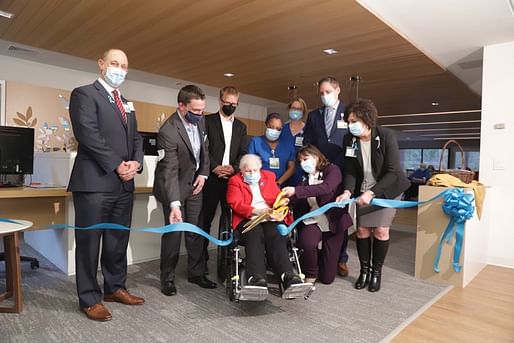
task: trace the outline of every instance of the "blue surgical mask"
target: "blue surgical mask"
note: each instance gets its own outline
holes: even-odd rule
[[[270,128],[266,128],[266,130],[265,134],[266,138],[270,141],[275,141],[279,139],[281,132],[281,131]]]
[[[305,160],[301,161],[300,165],[304,172],[308,174],[313,174],[316,170],[316,163],[314,159],[312,158],[308,158]]]
[[[328,107],[332,107],[336,104],[338,99],[336,97],[334,92],[321,96],[321,99],[324,105]]]
[[[300,110],[290,110],[289,113],[289,118],[292,120],[301,120],[303,116],[303,112]]]
[[[124,81],[127,73],[126,71],[120,68],[109,66],[106,71],[105,74],[105,80],[109,86],[110,86],[114,88],[119,88]]]
[[[351,134],[357,137],[360,137],[364,132],[364,128],[361,122],[357,121],[358,122],[350,123],[348,126],[349,130]]]
[[[250,185],[254,185],[258,183],[261,176],[259,171],[258,173],[254,173],[246,175],[244,175],[244,182]]]
[[[188,121],[192,124],[195,125],[201,120],[202,116],[200,113],[200,115],[193,113],[190,111],[188,111],[185,116],[187,121]]]

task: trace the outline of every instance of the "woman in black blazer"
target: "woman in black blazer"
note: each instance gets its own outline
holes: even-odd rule
[[[381,283],[381,269],[386,256],[389,244],[389,229],[396,211],[393,209],[370,206],[372,198],[400,199],[403,193],[411,184],[401,169],[399,148],[393,131],[376,125],[378,112],[372,101],[366,99],[362,99],[349,105],[345,111],[344,119],[349,125],[349,132],[343,139],[343,149],[345,153],[344,166],[344,191],[336,200],[343,201],[353,196],[358,197],[357,202],[357,228],[356,235],[357,249],[361,266],[359,277],[355,284],[355,289],[364,289],[367,285],[370,292],[379,291]],[[374,238],[371,244],[371,235],[372,231]]]

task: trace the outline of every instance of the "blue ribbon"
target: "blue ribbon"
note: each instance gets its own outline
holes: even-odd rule
[[[357,201],[357,197],[340,202],[330,202],[317,209],[307,213],[297,219],[291,224],[288,226],[281,224],[277,225],[277,230],[281,235],[286,236],[303,220],[318,216],[333,208],[343,208],[352,203]],[[405,201],[390,199],[383,199],[373,198],[370,205],[375,206],[389,208],[405,208],[416,207],[436,200],[443,197],[447,194],[452,191],[452,189],[448,189],[428,200],[420,202],[416,201]]]
[[[456,236],[453,259],[453,267],[456,272],[460,272],[461,268],[459,261],[462,248],[464,233],[464,222],[473,217],[474,209],[472,203],[474,199],[473,195],[465,192],[463,189],[453,188],[444,191],[432,198],[428,200],[420,202],[416,201],[405,201],[389,199],[372,199],[370,205],[387,208],[408,208],[423,205],[444,197],[443,211],[451,218],[442,236],[438,245],[437,252],[434,262],[434,271],[439,272],[439,263],[443,242],[450,244],[454,229]],[[189,223],[182,223],[170,224],[165,226],[150,228],[130,228],[122,225],[109,223],[102,223],[86,227],[77,227],[70,225],[63,224],[51,225],[44,229],[75,229],[82,230],[109,229],[128,230],[138,232],[164,233],[185,231],[199,234],[215,244],[219,246],[228,246],[233,240],[232,233],[227,240],[220,240],[208,234],[199,227]],[[333,208],[342,208],[358,200],[353,198],[340,202],[332,202],[327,204],[296,219],[293,223],[288,226],[281,224],[277,224],[277,231],[283,236],[287,235],[301,222],[306,219],[318,216]],[[0,222],[5,222],[18,224],[17,222],[6,218],[0,218]]]
[[[110,223],[102,223],[84,227],[77,227],[72,225],[60,224],[51,225],[42,229],[66,229],[87,230],[104,229],[125,230],[135,232],[146,232],[163,234],[173,232],[191,232],[200,235],[204,237],[216,245],[221,246],[226,246],[232,243],[233,238],[231,233],[227,240],[220,240],[208,234],[197,226],[189,223],[182,222],[180,223],[171,224],[159,227],[137,228],[130,228],[123,225]],[[18,222],[5,218],[0,218],[0,222],[5,222],[19,224]]]
[[[462,248],[464,233],[464,222],[473,217],[474,209],[472,203],[474,199],[473,195],[465,192],[462,188],[452,188],[442,192],[430,199],[425,201],[405,201],[390,199],[372,199],[370,205],[387,208],[407,208],[420,206],[444,197],[443,208],[444,213],[450,217],[449,223],[442,236],[438,245],[437,252],[434,262],[434,271],[439,273],[439,262],[441,254],[443,242],[450,244],[453,236],[453,228],[456,227],[455,233],[456,237],[453,260],[453,267],[456,272],[460,272],[461,268],[459,261]],[[342,208],[358,200],[353,198],[340,202],[331,202],[313,211],[307,213],[296,220],[288,226],[281,224],[277,225],[277,230],[281,235],[286,236],[303,220],[318,216],[333,208]]]
[[[437,248],[436,256],[434,262],[434,271],[439,273],[439,262],[441,255],[443,243],[450,244],[455,231],[455,244],[453,254],[453,267],[456,273],[461,271],[461,267],[459,263],[463,240],[464,234],[464,225],[465,221],[473,217],[474,207],[472,203],[474,199],[473,195],[464,191],[463,189],[452,189],[452,192],[447,193],[442,207],[444,213],[450,217],[450,220],[445,230],[442,235]]]

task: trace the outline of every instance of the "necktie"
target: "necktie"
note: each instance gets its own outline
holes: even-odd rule
[[[125,125],[127,124],[127,118],[126,113],[121,100],[118,94],[117,90],[113,90],[112,93],[116,104],[121,113],[122,118]]]
[[[325,122],[325,127],[327,135],[329,138],[332,130],[334,117],[333,119],[333,109],[330,107],[326,107]]]

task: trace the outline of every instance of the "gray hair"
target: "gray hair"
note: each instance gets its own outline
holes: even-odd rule
[[[258,166],[259,169],[262,168],[262,162],[260,156],[253,154],[245,154],[241,159],[239,165],[239,169],[241,170],[250,164],[254,164]]]

